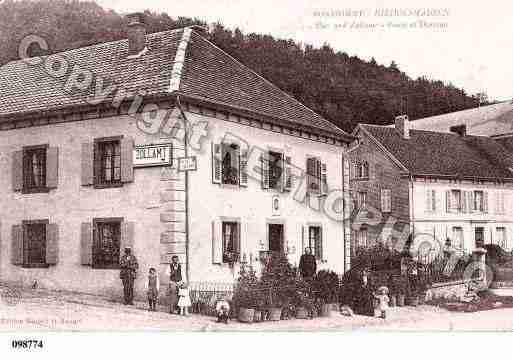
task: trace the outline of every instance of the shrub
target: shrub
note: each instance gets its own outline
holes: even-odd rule
[[[312,288],[315,298],[321,302],[325,304],[330,303],[334,303],[338,302],[339,286],[339,278],[338,274],[333,271],[329,270],[320,270],[315,276],[312,283]]]
[[[290,264],[285,254],[281,253],[273,253],[269,258],[262,272],[261,281],[262,290],[267,292],[266,301],[266,305],[270,307],[281,307],[289,305],[296,294],[296,285],[297,269]]]
[[[253,270],[245,267],[247,266],[242,266],[240,271],[239,276],[237,283],[235,287],[233,298],[233,305],[236,309],[243,308],[256,309],[259,305],[259,282]]]

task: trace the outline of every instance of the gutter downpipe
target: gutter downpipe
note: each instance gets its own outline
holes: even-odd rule
[[[410,221],[412,240],[412,246],[415,238],[415,219],[414,212],[415,214],[414,205],[414,192],[413,175],[410,175],[410,203]]]
[[[186,268],[186,274],[187,282],[190,282],[190,264],[189,247],[190,249],[189,240],[189,172],[185,171],[184,177],[185,195],[185,246]],[[183,118],[184,128],[184,156],[188,158],[188,121],[184,111],[183,111],[180,100],[180,96],[178,93],[176,96],[177,101],[177,105]]]

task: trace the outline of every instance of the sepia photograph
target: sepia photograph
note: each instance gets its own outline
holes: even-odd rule
[[[151,0],[146,2],[111,0],[0,0],[0,336],[5,353],[44,352],[59,339],[96,333],[118,337],[117,345],[145,343],[145,332],[173,339],[192,332],[219,341],[229,333],[245,333],[258,352],[264,342],[254,333],[306,334],[312,344],[325,333],[344,346],[364,332],[368,344],[380,333],[452,333],[513,332],[513,94],[512,5],[432,1],[333,1]],[[236,349],[219,349],[222,358],[235,353]],[[376,350],[381,346],[394,343],[381,337]],[[84,337],[81,346],[96,342]]]

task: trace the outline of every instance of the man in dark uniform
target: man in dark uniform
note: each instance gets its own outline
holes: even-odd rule
[[[299,270],[301,274],[301,276],[305,279],[311,279],[316,273],[316,260],[315,256],[311,254],[311,248],[307,247],[305,249],[305,253],[301,256],[299,266]]]
[[[181,265],[179,262],[179,258],[176,254],[172,257],[172,261],[166,272],[167,275],[169,275],[169,291],[170,309],[170,313],[175,313],[178,300],[178,285],[182,280],[182,276]]]
[[[124,249],[124,254],[120,260],[120,278],[122,282],[124,290],[124,305],[133,305],[133,293],[134,281],[136,277],[136,273],[138,269],[138,265],[136,257],[132,254],[130,246]]]

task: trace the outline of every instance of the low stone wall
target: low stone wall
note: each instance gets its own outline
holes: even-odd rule
[[[449,299],[456,298],[460,298],[464,296],[468,291],[470,280],[457,280],[459,281],[454,281],[442,283],[436,283],[432,285],[426,292],[426,300],[429,300],[441,298]]]

